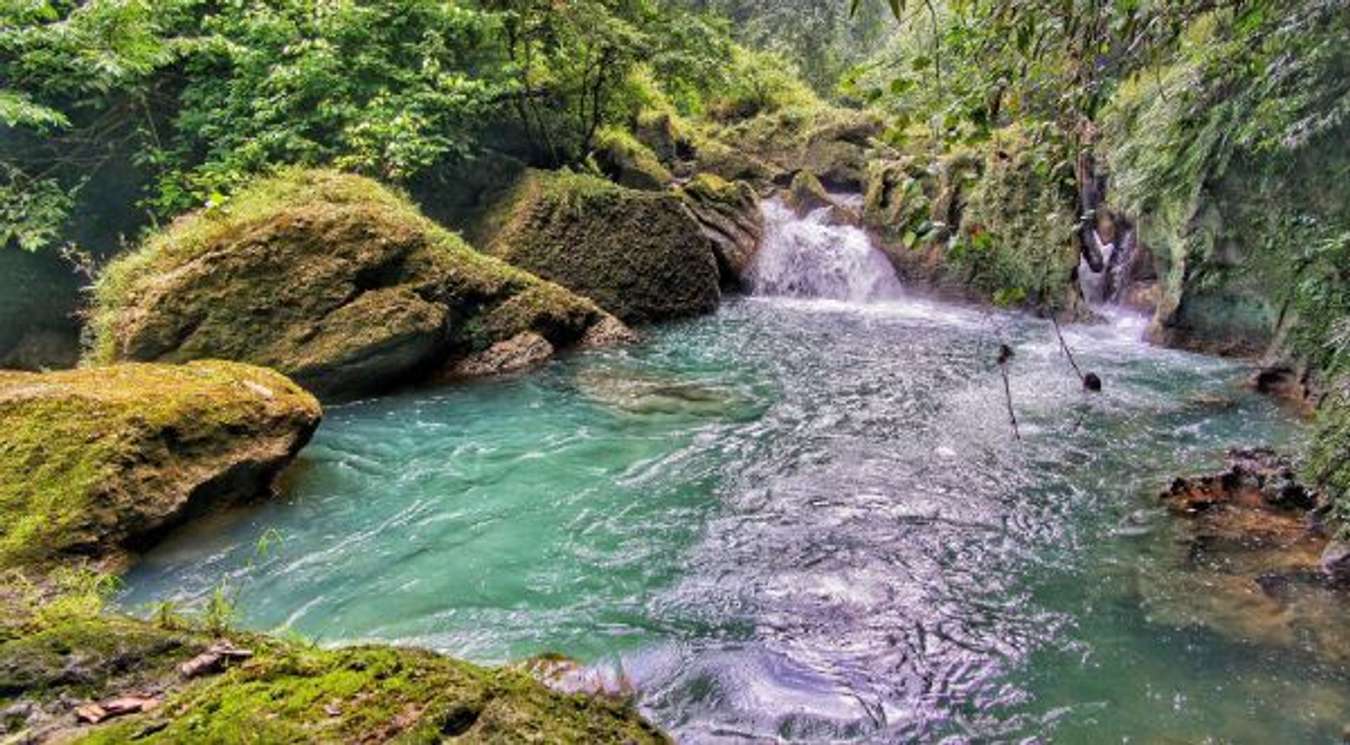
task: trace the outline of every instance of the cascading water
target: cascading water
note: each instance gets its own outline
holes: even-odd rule
[[[1084,297],[1089,303],[1096,305],[1108,302],[1111,294],[1109,279],[1116,247],[1114,242],[1103,242],[1097,231],[1093,229],[1089,234],[1089,239],[1094,242],[1096,250],[1100,253],[1102,260],[1102,268],[1100,272],[1094,270],[1086,257],[1081,257],[1078,271],[1079,285]]]
[[[1131,264],[1135,261],[1136,237],[1133,227],[1122,221],[1115,231],[1112,240],[1104,240],[1096,230],[1092,230],[1088,237],[1102,257],[1102,271],[1095,272],[1085,257],[1081,258],[1078,271],[1079,285],[1086,300],[1095,305],[1106,305],[1119,303],[1122,295],[1130,281]]]
[[[762,207],[765,223],[763,243],[750,270],[748,279],[752,294],[828,299],[855,302],[871,302],[899,298],[902,290],[889,261],[873,244],[865,232],[854,226],[829,224],[830,207],[819,208],[801,218],[777,198],[764,201]]]

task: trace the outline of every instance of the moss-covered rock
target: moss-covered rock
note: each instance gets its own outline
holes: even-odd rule
[[[597,167],[610,179],[623,186],[639,190],[660,191],[668,187],[673,179],[671,174],[651,150],[627,131],[614,127],[605,127],[597,133],[592,155]]]
[[[480,218],[474,232],[489,253],[595,300],[608,311],[629,323],[649,322],[711,312],[720,300],[718,269],[713,247],[679,195],[631,190],[591,176],[560,172],[531,171],[504,193],[498,204]]]
[[[125,743],[249,742],[270,743],[435,743],[447,741],[478,743],[668,743],[624,701],[553,692],[521,670],[484,668],[421,650],[377,646],[319,649],[304,643],[227,630],[212,632],[188,620],[172,616],[155,623],[97,612],[97,602],[75,613],[51,614],[12,587],[0,596],[0,712],[0,736],[23,742]],[[92,725],[77,720],[77,708],[127,697],[156,704],[147,709]],[[186,677],[180,666],[221,643],[252,654],[217,671]]]
[[[699,174],[682,187],[681,192],[690,210],[714,248],[722,284],[731,287],[739,286],[744,275],[760,246],[764,229],[764,222],[757,194],[751,185],[744,181],[728,182],[714,174]]]
[[[833,201],[817,176],[809,170],[804,169],[795,174],[784,196],[785,203],[800,215],[820,208],[834,206]]]
[[[17,372],[0,373],[0,568],[25,563],[41,563],[69,554],[104,556],[117,554],[181,520],[190,510],[205,504],[257,496],[306,442],[318,424],[322,413],[315,399],[281,374],[247,365],[207,360],[184,366],[129,364],[41,374]]]
[[[643,110],[637,113],[634,124],[634,135],[638,141],[644,145],[663,163],[669,164],[691,160],[694,156],[694,134],[690,125],[670,108],[661,107]]]
[[[761,185],[776,181],[785,186],[792,173],[808,169],[829,187],[861,191],[865,184],[873,139],[882,132],[882,120],[874,113],[816,105],[785,109],[711,130],[696,144],[698,162],[701,169],[729,179],[745,179]]]
[[[1070,172],[1055,173],[1056,154],[1047,144],[1038,144],[1017,126],[998,131],[978,149],[962,147],[935,158],[912,156],[878,159],[869,164],[862,219],[881,240],[882,246],[903,277],[928,283],[952,294],[1007,305],[1025,305],[1037,310],[1072,317],[1085,312],[1075,278],[1080,254],[1073,233],[1076,223]]]
[[[537,332],[559,349],[573,344],[605,316],[592,302],[469,248],[461,239],[425,218],[402,197],[368,179],[334,172],[296,169],[256,183],[224,205],[187,215],[108,268],[98,282],[93,326],[97,341],[91,358],[98,363],[125,360],[176,362],[204,358],[229,359],[273,367],[322,396],[341,396],[385,388],[529,330]]]

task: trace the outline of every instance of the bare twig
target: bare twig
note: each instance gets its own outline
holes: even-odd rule
[[[1078,377],[1084,389],[1091,392],[1099,392],[1102,387],[1101,379],[1096,373],[1090,372],[1084,373],[1076,363],[1072,353],[1063,336],[1056,318],[1052,313],[1051,320],[1061,347],[1075,373]]]
[[[1082,382],[1084,375],[1077,365],[1072,353],[1065,340],[1055,316],[1051,313],[1050,318],[1061,347],[1075,373]]]

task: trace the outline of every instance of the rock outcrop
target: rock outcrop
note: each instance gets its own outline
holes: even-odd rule
[[[186,216],[108,268],[98,283],[93,323],[97,338],[92,360],[105,363],[123,360],[177,362],[205,358],[231,359],[275,368],[322,397],[348,396],[388,388],[527,331],[537,333],[558,349],[577,342],[606,315],[591,301],[471,249],[458,237],[421,216],[405,199],[365,178],[328,171],[292,170],[255,184],[223,206]]]
[[[700,174],[682,187],[682,193],[691,212],[712,244],[716,257],[722,284],[726,287],[737,287],[759,248],[764,233],[764,222],[758,196],[752,186],[743,181],[729,182],[713,174]]]
[[[272,480],[309,439],[322,417],[318,401],[287,378],[270,370],[230,362],[204,361],[181,366],[130,364],[40,374],[19,372],[0,372],[0,567],[39,563],[71,554],[113,559],[177,523],[198,507],[252,498],[267,490]]]
[[[700,169],[730,180],[742,179],[763,187],[775,182],[784,187],[796,171],[809,170],[830,188],[861,191],[865,183],[873,139],[880,135],[883,129],[882,120],[875,113],[819,106],[787,109],[761,115],[723,127],[709,133],[695,143],[696,156]]]
[[[898,155],[873,160],[868,166],[862,217],[902,277],[923,282],[945,293],[1008,306],[1023,306],[1073,320],[1088,314],[1075,279],[1080,253],[1075,240],[1074,194],[1061,191],[1072,173],[1045,173],[1055,154],[1052,148],[1015,126],[997,131],[978,148],[961,148],[936,158]]]
[[[678,194],[637,191],[595,177],[563,172],[531,171],[503,193],[498,203],[479,218],[472,233],[490,254],[590,298],[626,323],[646,323],[712,312],[720,300],[718,267],[714,248]]]

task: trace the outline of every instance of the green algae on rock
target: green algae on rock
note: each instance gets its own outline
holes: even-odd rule
[[[565,172],[529,171],[503,195],[499,202],[480,217],[475,231],[488,253],[595,300],[602,307],[628,323],[644,323],[712,312],[720,300],[718,269],[713,247],[678,194],[645,192],[622,187],[596,177]]]
[[[273,371],[231,362],[201,361],[182,366],[128,364],[40,374],[0,372],[0,563],[0,567],[42,563],[73,555],[113,557],[183,519],[189,511],[205,504],[251,498],[264,490],[311,436],[322,416],[318,401],[290,380]]]
[[[465,356],[526,331],[539,333],[558,349],[573,344],[606,315],[593,302],[473,250],[456,235],[431,222],[401,196],[369,179],[330,171],[291,169],[253,184],[224,205],[187,215],[109,267],[98,283],[92,323],[96,338],[93,361],[133,360],[175,362],[204,358],[231,359],[275,368],[321,396],[343,396],[381,389],[425,374],[451,358]]]

